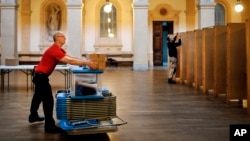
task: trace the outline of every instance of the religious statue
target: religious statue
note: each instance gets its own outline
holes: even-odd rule
[[[53,37],[52,37],[54,32],[60,30],[61,20],[61,11],[60,6],[53,4],[55,5],[51,5],[48,9],[48,14],[47,21],[46,25],[47,23],[48,35],[49,33],[48,38],[49,41],[53,41]]]

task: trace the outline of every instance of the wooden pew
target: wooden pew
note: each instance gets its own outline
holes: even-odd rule
[[[226,99],[228,103],[232,100],[236,99],[242,101],[240,100],[246,99],[246,28],[245,23],[229,23],[227,26],[227,42],[226,40],[227,48],[227,56],[226,54],[227,61],[227,73],[226,92]]]
[[[199,88],[202,87],[202,47],[203,37],[202,30],[198,29],[200,30],[195,30],[194,33],[194,37],[195,35],[194,39],[195,43],[194,41],[194,62],[195,60],[194,65],[194,81],[195,85],[193,86],[197,89],[201,89]]]
[[[180,79],[181,74],[179,73],[181,73],[180,70],[180,59],[181,61],[180,57],[181,59],[180,55],[181,57],[180,53],[181,55],[181,50],[182,46],[178,46],[180,47],[177,47],[177,53],[178,51],[177,58],[177,64],[176,69],[177,67],[176,71],[175,76],[177,79]]]
[[[180,48],[180,59],[178,63],[181,65],[179,65],[180,67],[180,82],[183,83],[185,82],[187,78],[186,76],[187,72],[186,74],[187,68],[187,62],[186,57],[187,53],[186,55],[187,49],[187,36],[186,32],[182,33],[181,32],[182,42],[182,46]]]
[[[214,36],[214,40],[213,51],[214,49],[213,56],[213,67],[214,71],[213,80],[213,88],[214,92],[213,93],[214,97],[218,97],[219,94],[226,94],[226,44],[227,30],[227,26],[215,26],[214,29],[214,33],[213,38]]]
[[[204,28],[203,31],[203,47],[202,52],[203,50],[202,57],[203,58],[202,61],[203,61],[202,66],[202,73],[203,77],[202,81],[203,87],[202,89],[203,93],[208,93],[209,90],[213,90],[213,33],[214,29],[212,28]]]
[[[247,90],[247,111],[250,116],[250,35],[249,37],[250,33],[250,19],[246,21],[246,35],[245,33],[246,37],[246,58],[247,74],[247,88],[246,86]]]
[[[188,31],[187,34],[187,41],[186,52],[187,68],[187,72],[186,72],[187,77],[186,81],[187,79],[186,84],[189,85],[193,85],[194,81],[194,31]]]

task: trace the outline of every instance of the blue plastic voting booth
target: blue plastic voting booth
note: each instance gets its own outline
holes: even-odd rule
[[[108,89],[102,86],[101,81],[101,76],[104,70],[91,70],[87,68],[81,67],[75,67],[71,69],[71,85],[70,89],[66,90],[58,90],[56,93],[56,110],[57,118],[59,121],[59,126],[64,130],[70,135],[92,134],[101,133],[114,132],[118,130],[117,126],[123,125],[127,123],[120,118],[116,115],[116,96],[111,93]]]

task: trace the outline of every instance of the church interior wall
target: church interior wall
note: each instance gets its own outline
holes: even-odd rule
[[[18,16],[17,20],[17,24],[18,22],[17,27],[17,35],[18,33],[17,40],[17,48],[18,52],[21,52],[22,50],[21,44],[22,42],[21,38],[22,36],[21,24],[18,23],[21,23],[21,17],[20,19],[21,15],[21,12],[17,12],[17,18]],[[21,5],[20,0],[18,4],[20,9],[21,7],[22,9],[22,3]]]
[[[32,2],[31,0],[31,12],[32,10],[31,17],[31,24],[30,31],[31,35],[30,44],[30,51],[33,52],[38,52],[40,51],[39,47],[40,37],[40,25],[41,27],[39,20],[40,22],[40,11],[42,3],[42,0],[37,0],[36,2]]]
[[[132,50],[132,46],[131,48],[132,42],[132,32],[133,16],[131,2],[132,1],[126,1],[120,0],[120,5],[122,5],[121,10],[121,24],[122,22],[121,31],[121,41],[123,45],[122,51],[125,52],[131,52]]]
[[[238,13],[234,11],[234,9],[235,4],[236,3],[232,2],[230,4],[230,9],[233,9],[232,11],[234,12],[231,12],[231,21],[229,22],[234,23],[242,22],[241,18],[242,20],[242,18],[241,14],[243,13]]]
[[[85,1],[83,11],[83,26],[84,38],[85,38],[83,46],[84,50],[89,51],[95,51],[93,46],[96,41],[96,29],[98,28],[96,24],[97,19],[95,15],[98,7],[97,8],[98,1]],[[117,3],[122,6],[120,10],[121,19],[120,23],[121,27],[120,31],[121,35],[121,43],[122,47],[121,51],[129,52],[133,51],[131,46],[132,42],[132,22],[133,18],[132,12],[131,1],[113,0]],[[40,52],[39,46],[40,38],[39,36],[41,31],[40,26],[41,26],[40,19],[41,14],[40,10],[43,0],[36,0],[36,2],[31,2],[31,24],[30,31],[31,35],[30,44],[30,52]],[[179,17],[178,21],[179,21],[177,30],[175,27],[175,32],[182,32],[186,30],[185,16],[186,2],[182,0],[178,0],[169,2],[162,0],[149,0],[149,11],[154,9],[157,5],[162,5],[166,4],[170,5],[172,9],[180,11]],[[241,13],[231,12],[231,22],[241,22]],[[18,29],[19,33],[18,40],[19,38],[18,45],[18,51],[22,51],[21,43],[20,39],[21,33],[20,22],[21,18],[18,18]],[[230,1],[222,0],[218,1],[225,1],[230,4],[230,9],[234,9],[233,8],[235,4],[235,1],[231,0]],[[154,19],[155,20],[169,20],[165,17]],[[18,17],[22,17],[19,11],[18,13]],[[153,23],[150,20],[149,25]],[[64,0],[64,4],[66,1]]]
[[[85,48],[85,52],[91,52],[111,54],[132,54],[132,10],[131,1],[117,0],[112,0],[109,2],[112,2],[116,8],[117,10],[117,28],[118,26],[117,32],[118,30],[117,38],[99,38],[99,19],[99,15],[101,7],[105,2],[105,0],[101,1],[88,1],[84,2],[83,15],[84,43],[83,47]],[[131,57],[130,59],[126,58],[117,57],[115,58],[119,60],[130,61],[133,59]]]
[[[96,1],[86,1],[85,3],[84,1],[83,14],[83,21],[84,39],[85,49],[86,53],[88,51],[94,52],[95,50],[93,46],[93,45],[95,41],[95,31],[96,27],[95,22],[96,18],[95,17],[95,12],[94,12],[96,8]]]
[[[118,29],[119,33],[118,35],[118,39],[111,41],[114,42],[110,44],[109,40],[101,40],[98,38],[99,34],[98,31],[99,27],[98,20],[99,20],[97,16],[101,5],[105,3],[106,0],[95,1],[91,0],[83,0],[82,18],[82,36],[83,40],[82,45],[82,54],[89,52],[103,52],[117,54],[133,54],[133,45],[132,47],[133,39],[133,6],[133,0],[109,0],[116,6],[118,13]],[[173,1],[159,0],[148,0],[149,5],[148,10],[148,15],[149,19],[148,24],[148,52],[149,56],[152,52],[152,21],[164,21],[171,20],[175,21],[174,32],[185,32],[187,28],[186,18],[187,0],[177,0]],[[45,16],[40,12],[43,10],[42,7],[45,2],[51,2],[50,0],[35,0],[37,1],[30,0],[30,12],[31,10],[30,19],[30,35],[29,46],[23,47],[22,44],[22,36],[25,36],[22,34],[23,28],[22,17],[22,13],[21,9],[23,0],[18,1],[19,6],[17,11],[18,15],[18,40],[17,44],[18,52],[22,53],[25,49],[23,48],[28,48],[30,54],[36,53],[41,55],[44,50],[41,47],[41,35],[44,31],[41,24],[44,21],[41,21],[41,16]],[[243,22],[249,17],[249,7],[250,1],[246,0],[242,0],[242,3],[246,5],[244,10],[246,10],[241,13],[234,12],[235,0],[213,0],[216,2],[220,2],[225,6],[226,10],[226,18],[228,23],[232,23]],[[64,7],[62,6],[65,13],[63,17],[65,21],[62,30],[67,34],[66,24],[67,14],[67,0],[54,0],[53,2],[63,3]],[[158,10],[162,7],[165,7],[167,11],[167,15],[161,15]],[[48,42],[42,46],[49,46],[49,44],[54,42]],[[195,14],[197,20],[197,11],[197,7],[195,7]],[[199,0],[194,0],[197,5]],[[197,29],[197,25],[194,25],[195,29]],[[119,48],[115,51],[114,48]],[[196,20],[194,24],[198,23]]]
[[[186,17],[185,13],[186,5],[186,1],[180,0],[173,1],[169,1],[159,0],[160,1],[149,0],[150,5],[149,6],[149,16],[150,16],[154,17],[150,19],[151,21],[149,21],[149,25],[152,24],[152,21],[171,21],[171,20],[177,22],[174,28],[175,28],[175,31],[173,32],[179,32],[186,31]],[[166,14],[164,15],[159,11],[162,9],[166,9]]]

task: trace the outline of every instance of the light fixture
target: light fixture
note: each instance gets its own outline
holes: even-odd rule
[[[240,1],[241,0],[237,0],[235,7],[235,11],[237,12],[241,12],[243,10],[243,6]]]
[[[111,18],[109,18],[107,20],[109,24],[111,22]]]
[[[109,0],[106,0],[106,3],[104,7],[104,11],[107,13],[111,12],[112,10],[112,3],[109,2]]]
[[[115,34],[114,36],[114,33],[111,32],[107,35],[111,38],[114,38]]]

